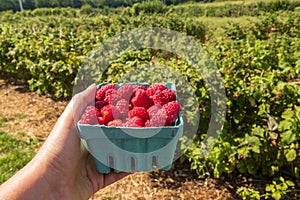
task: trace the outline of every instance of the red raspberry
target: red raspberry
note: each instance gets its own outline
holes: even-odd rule
[[[95,106],[88,106],[85,111],[86,112],[93,112],[98,116],[101,114],[99,112]]]
[[[82,116],[80,120],[80,123],[83,124],[88,124],[93,125],[98,124],[98,120],[97,119],[100,115],[100,114],[97,108],[93,106],[90,106],[86,108],[85,112]]]
[[[175,101],[172,101],[168,103],[164,105],[163,104],[163,108],[165,111],[167,116],[176,115],[180,112],[180,105],[179,103]]]
[[[116,84],[107,84],[101,87],[97,90],[95,99],[98,101],[100,101],[104,100],[106,91],[109,89],[114,89],[116,88]]]
[[[155,105],[159,105],[163,106],[165,104],[169,102],[168,97],[163,94],[163,91],[159,90],[157,90],[154,95],[153,95],[150,97],[153,101]]]
[[[165,116],[165,126],[171,126],[173,122],[175,122],[178,116],[178,114],[180,110],[180,104],[177,102],[175,100],[164,105],[162,109],[158,111],[156,115],[163,117]]]
[[[127,100],[123,99],[119,100],[116,104],[116,109],[118,110],[120,114],[120,118],[127,118],[128,116],[129,108],[129,104]]]
[[[142,119],[143,121],[144,122],[149,119],[149,116],[146,108],[142,107],[134,107],[133,109],[129,111],[129,117],[132,118],[136,116]]]
[[[129,110],[132,110],[134,106],[132,103],[129,103]]]
[[[158,111],[163,107],[158,105],[154,105],[152,106],[148,109],[147,109],[149,117],[151,118],[156,115]]]
[[[145,127],[160,127],[165,125],[166,117],[165,115],[157,115],[153,116],[149,121],[148,119],[145,123]]]
[[[147,87],[142,85],[133,85],[134,91],[135,92],[140,89],[144,90],[145,92],[147,89]]]
[[[122,120],[118,119],[115,119],[115,120],[108,122],[107,126],[122,126],[123,125]]]
[[[162,91],[168,88],[164,85],[162,84],[152,84],[154,85],[150,85],[147,89],[147,91],[146,91],[149,97],[153,96],[154,95],[156,91],[160,90]]]
[[[99,118],[98,116],[98,123],[101,125],[103,125],[107,124],[106,119],[100,116]]]
[[[147,109],[151,107],[154,104],[152,100],[146,93],[147,92],[141,89],[140,89],[136,91],[135,95],[132,99],[131,101],[134,106],[139,107],[143,107]]]
[[[142,85],[133,85],[134,89],[132,97],[135,96],[138,90],[142,90],[146,91],[147,89],[147,87]]]
[[[100,111],[103,107],[107,105],[108,104],[104,101],[96,101],[95,103],[95,107]]]
[[[116,103],[119,98],[118,99],[118,95],[117,90],[113,89],[108,89],[105,93],[105,97],[104,101],[108,104],[112,104],[111,105]]]
[[[168,102],[175,101],[176,101],[176,92],[175,91],[170,89],[165,89],[167,90],[163,90],[162,92],[166,97]]]
[[[126,99],[128,101],[130,100],[133,94],[134,88],[132,85],[128,84],[125,84],[122,86],[117,90],[119,98],[122,99]]]
[[[102,108],[100,113],[101,115],[98,119],[99,123],[102,124],[106,124],[111,121],[115,119],[118,119],[119,117],[119,113],[115,106],[109,105],[106,106]]]
[[[167,116],[167,118],[165,122],[165,126],[170,126],[175,122],[178,117],[178,114],[174,114],[174,115]]]
[[[126,127],[143,127],[143,120],[140,118],[136,116],[128,120],[125,124]]]

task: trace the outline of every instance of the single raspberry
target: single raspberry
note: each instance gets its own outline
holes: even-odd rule
[[[123,99],[119,100],[116,104],[116,109],[118,110],[120,114],[120,118],[124,118],[128,117],[129,108],[129,104],[127,100],[126,99]]]
[[[165,110],[164,109],[165,108],[160,109],[156,114],[156,115],[149,119],[151,120],[153,119],[155,125],[157,123],[156,120],[158,121],[162,121],[159,123],[163,123],[165,127],[166,126],[171,126],[175,121],[177,118],[177,114],[175,115],[167,115]],[[155,119],[158,118],[159,118],[159,120]]]
[[[131,101],[134,106],[139,107],[143,107],[147,109],[151,107],[154,104],[152,100],[146,93],[147,92],[141,89],[140,89],[136,91],[135,95],[132,99]]]
[[[93,106],[88,106],[85,111],[85,113],[81,116],[80,123],[83,124],[88,124],[93,125],[98,124],[98,120],[97,119],[100,115],[100,114],[97,108]]]
[[[154,105],[152,106],[151,107],[147,109],[149,117],[151,118],[156,115],[156,113],[163,107],[158,105]]]
[[[116,89],[116,84],[107,84],[105,85],[104,85],[97,90],[95,98],[97,101],[101,101],[104,100],[106,91],[109,89]]]
[[[125,84],[122,86],[117,90],[119,98],[122,99],[126,99],[128,101],[130,100],[133,94],[134,88],[135,87],[129,84]]]
[[[166,117],[165,126],[169,126],[172,125],[173,122],[175,122],[178,116],[178,114],[180,111],[180,104],[177,102],[175,100],[164,105],[162,109],[158,111],[157,115],[165,115]]]
[[[165,126],[170,126],[175,122],[178,117],[178,114],[174,114],[174,115],[167,116],[167,118],[165,122]]]
[[[107,104],[111,104],[111,105],[116,103],[117,102],[119,98],[118,95],[117,90],[113,89],[109,89],[105,92],[105,96],[104,100]]]
[[[141,89],[145,91],[147,90],[147,87],[143,85],[133,85],[134,89],[134,90],[138,90]]]
[[[118,119],[115,119],[115,120],[108,122],[107,126],[122,126],[123,125],[122,120]]]
[[[147,87],[142,85],[133,85],[134,89],[133,93],[133,97],[137,91],[141,89],[142,90],[146,91],[147,89]]]
[[[157,115],[153,116],[149,121],[148,119],[145,123],[145,127],[160,127],[165,125],[166,117],[165,115]]]
[[[100,114],[100,113],[96,107],[94,106],[88,106],[85,110],[85,112],[92,112],[96,114],[98,117]]]
[[[136,116],[134,117],[129,119],[125,124],[126,127],[143,127],[143,120],[140,118]]]
[[[154,95],[156,91],[160,90],[162,91],[168,88],[164,85],[162,84],[157,83],[159,84],[154,84],[149,86],[147,89],[147,91],[146,91],[148,96],[150,97]]]
[[[103,107],[107,105],[108,104],[104,101],[96,101],[95,103],[95,107],[100,111]]]
[[[153,95],[150,97],[153,101],[155,105],[159,105],[163,106],[165,104],[169,102],[168,97],[164,95],[166,94],[162,93],[164,92],[160,90],[157,90],[154,95]]]
[[[167,116],[176,115],[180,112],[180,105],[179,103],[175,101],[172,101],[168,103],[164,105],[163,104],[163,108],[165,111]]]
[[[129,111],[129,117],[132,118],[136,116],[142,119],[144,122],[149,119],[149,116],[146,108],[142,107],[134,107],[133,109]]]
[[[101,115],[98,119],[99,123],[102,124],[106,124],[111,121],[115,119],[118,119],[119,117],[119,113],[115,106],[111,105],[108,105],[102,108],[100,113]]]
[[[167,90],[163,90],[162,92],[166,98],[168,102],[175,101],[176,101],[176,92],[175,91],[170,89],[165,89]]]

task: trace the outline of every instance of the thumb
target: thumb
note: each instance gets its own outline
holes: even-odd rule
[[[96,84],[91,84],[88,88],[81,92],[73,96],[72,100],[71,101],[67,106],[55,125],[54,129],[58,127],[62,128],[62,127],[66,128],[71,129],[76,125],[85,109],[89,104],[93,102],[95,98],[95,94],[97,89]]]
[[[85,90],[80,93],[79,93],[74,96],[73,96],[72,100],[69,105],[73,106],[72,107],[73,113],[73,117],[75,124],[79,120],[86,107],[90,104],[95,100],[95,94],[97,89],[96,84],[92,84]]]

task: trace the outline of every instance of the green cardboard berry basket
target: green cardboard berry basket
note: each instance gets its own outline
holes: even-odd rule
[[[179,139],[182,135],[183,131],[183,122],[180,112],[178,118],[173,126],[139,128],[133,127],[120,127],[99,125],[87,125],[78,123],[77,125],[82,142],[93,157],[97,170],[101,173],[108,173],[113,170],[117,172],[150,172],[156,169],[162,169],[167,170],[171,168],[177,144]],[[175,90],[175,85],[172,83],[165,83],[167,88]],[[130,83],[148,86],[150,84],[143,83]],[[107,83],[98,85],[99,88]],[[123,84],[118,84],[116,85],[120,86]]]

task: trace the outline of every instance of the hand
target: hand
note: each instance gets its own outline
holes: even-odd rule
[[[126,176],[128,173],[116,173],[104,174],[98,173],[95,167],[90,154],[85,150],[82,149],[76,126],[76,122],[78,121],[86,106],[94,100],[96,89],[96,85],[92,85],[84,91],[74,96],[58,120],[49,136],[33,160],[30,162],[7,182],[0,186],[0,199],[46,199],[87,199],[100,189]]]

